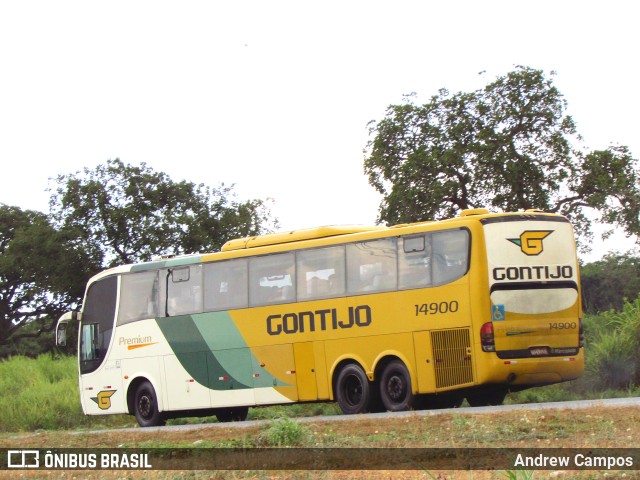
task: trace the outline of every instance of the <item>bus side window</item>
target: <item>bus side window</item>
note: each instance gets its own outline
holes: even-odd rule
[[[205,311],[215,311],[239,308],[246,308],[248,305],[248,259],[237,259],[234,260],[218,262],[205,265],[204,274],[204,287],[205,291],[204,306]]]
[[[271,304],[295,302],[296,297],[295,286],[295,257],[294,253],[284,253],[251,258],[249,262],[249,298],[251,306],[255,306]]]
[[[157,317],[158,291],[158,271],[148,271],[122,275],[121,288],[117,325],[121,325],[139,320],[153,318]]]
[[[356,243],[347,245],[347,282],[348,292],[353,294],[386,291],[397,289],[397,261],[396,238],[385,238],[378,240]]]
[[[468,269],[469,263],[469,234],[467,230],[452,230],[434,233],[432,237],[433,253],[433,281],[434,285],[441,285],[452,282],[465,275]]]
[[[402,237],[400,241],[401,247],[399,250],[399,289],[426,287],[432,285],[432,267],[431,263],[432,259],[431,235],[422,235]]]
[[[330,247],[298,251],[296,259],[297,271],[297,284],[298,300],[302,301],[321,298],[330,298],[345,295],[345,250],[344,246]]]
[[[163,316],[169,316],[184,315],[202,312],[203,299],[202,288],[202,265],[191,265],[193,266],[178,267],[161,270],[160,275],[160,311]]]

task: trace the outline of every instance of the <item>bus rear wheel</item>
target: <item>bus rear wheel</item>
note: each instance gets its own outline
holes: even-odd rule
[[[228,422],[243,421],[247,419],[248,413],[248,407],[231,407],[233,408],[228,408],[217,410],[215,415],[219,422]]]
[[[153,387],[150,382],[146,381],[139,385],[136,391],[134,399],[134,414],[138,422],[141,427],[161,426],[166,423],[164,418],[158,408],[157,396]]]
[[[337,378],[335,388],[335,397],[340,407],[345,414],[350,414],[365,413],[368,409],[370,401],[370,387],[368,379],[363,369],[357,364],[351,363],[342,368]]]
[[[402,411],[411,409],[414,398],[411,381],[408,369],[402,361],[395,360],[390,362],[384,367],[380,380],[380,393],[383,404],[387,411]]]

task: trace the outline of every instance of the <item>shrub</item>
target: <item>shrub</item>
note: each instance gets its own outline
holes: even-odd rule
[[[587,342],[587,371],[597,379],[598,390],[615,389],[627,389],[640,382],[640,298],[631,302],[625,301],[621,312],[609,311],[597,317],[605,323],[599,327],[592,340]]]
[[[258,435],[256,443],[259,445],[278,447],[299,446],[305,444],[310,438],[312,434],[309,428],[291,419],[285,417],[274,421],[270,422],[267,428]]]

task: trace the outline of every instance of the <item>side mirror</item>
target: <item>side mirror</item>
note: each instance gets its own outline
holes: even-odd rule
[[[56,345],[62,347],[66,347],[66,332],[68,323],[72,321],[76,321],[80,319],[80,314],[76,311],[72,311],[64,314],[59,318],[56,328]]]
[[[56,345],[60,347],[65,347],[66,345],[66,331],[67,323],[60,323],[62,324],[58,324],[56,334]]]

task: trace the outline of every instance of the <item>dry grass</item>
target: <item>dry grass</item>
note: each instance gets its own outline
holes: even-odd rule
[[[363,447],[486,448],[499,447],[522,448],[627,448],[640,445],[640,408],[618,408],[596,407],[582,410],[510,411],[497,414],[472,414],[462,413],[404,417],[400,419],[361,418],[351,421],[325,421],[320,418],[302,426],[307,434],[302,447]],[[259,446],[266,430],[273,423],[266,422],[261,424],[242,428],[231,426],[204,427],[185,431],[163,430],[159,432],[140,429],[86,433],[43,432],[30,435],[3,435],[0,439],[0,448],[61,448],[65,447],[102,448],[143,446],[161,448]],[[139,479],[146,478],[169,479],[221,478],[334,479],[444,479],[545,478],[571,479],[576,478],[617,478],[623,473],[589,471],[575,472],[538,471],[530,478],[521,472],[405,471],[357,471],[255,472],[229,471],[225,472],[169,471],[139,472],[131,471],[67,472],[58,471],[42,472],[5,472],[3,478],[122,479]],[[624,478],[640,478],[640,472],[627,471]]]

